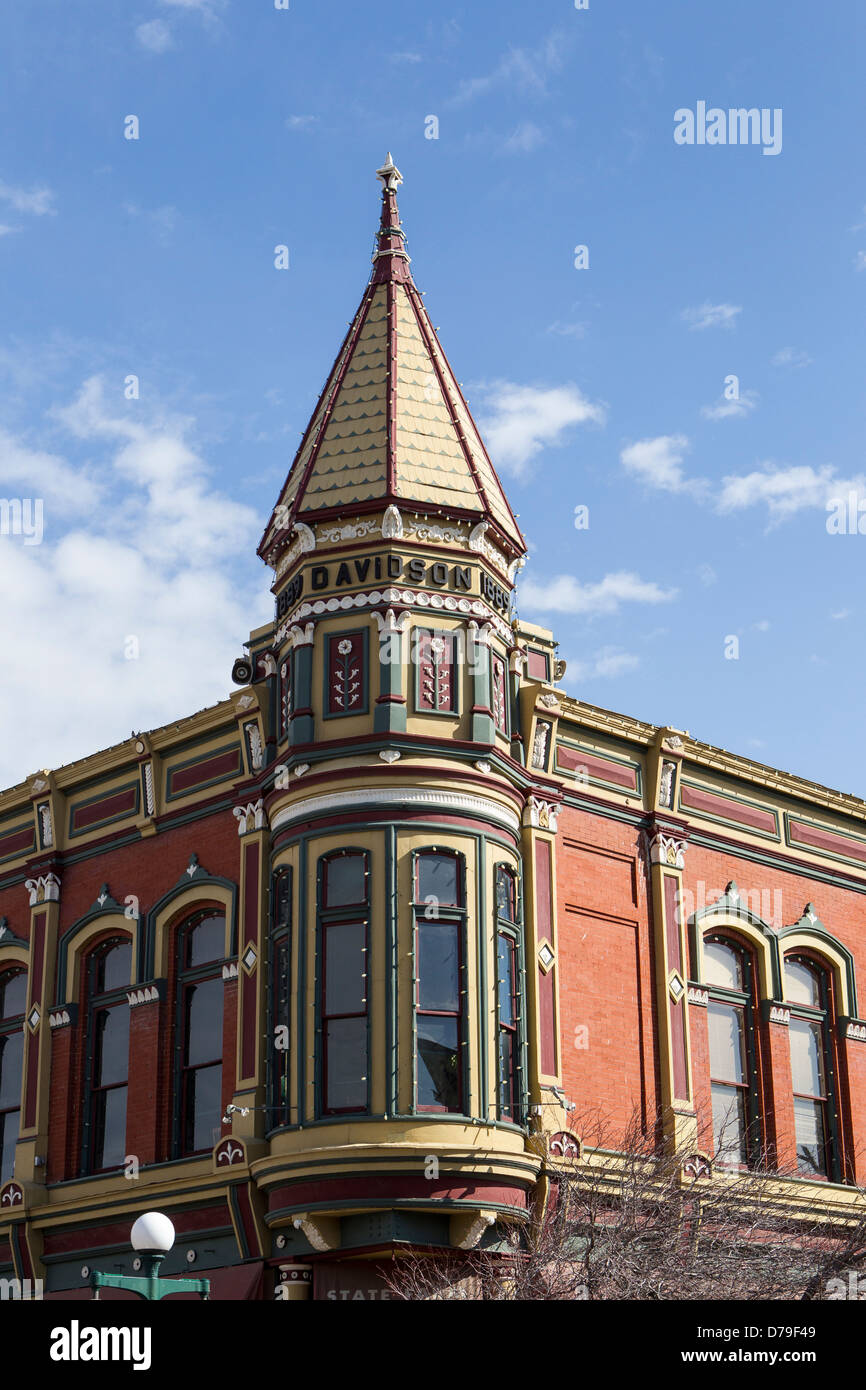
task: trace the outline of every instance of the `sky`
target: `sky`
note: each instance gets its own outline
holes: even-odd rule
[[[0,36],[0,787],[223,700],[248,633],[273,615],[268,573],[254,551],[367,278],[380,198],[375,172],[390,149],[405,179],[398,196],[414,274],[531,547],[517,592],[520,617],[554,629],[570,696],[690,735],[841,791],[866,797],[866,740],[863,735],[866,473],[863,449],[866,234],[863,99],[866,10],[853,0],[695,5],[693,0],[438,4],[238,0],[48,0],[4,9]],[[763,112],[753,143],[729,111]]]

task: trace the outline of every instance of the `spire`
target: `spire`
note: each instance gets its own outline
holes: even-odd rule
[[[372,513],[391,505],[478,527],[482,522],[509,561],[526,553],[525,542],[460,388],[412,278],[395,192],[403,178],[389,153],[377,176],[382,185],[382,206],[371,277],[309,423],[258,552],[274,566],[290,541],[296,525]]]
[[[375,173],[382,185],[382,202],[380,224],[377,236],[377,248],[373,256],[372,284],[381,284],[391,281],[410,282],[411,278],[408,255],[405,249],[405,235],[401,226],[396,194],[396,188],[404,181],[389,152],[383,166]]]

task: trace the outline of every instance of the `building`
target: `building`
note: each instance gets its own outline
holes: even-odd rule
[[[650,1127],[663,1112],[666,1142],[745,1165],[754,1134],[801,1168],[793,1189],[843,1211],[862,1172],[866,1114],[866,1027],[857,1010],[858,969],[866,958],[866,803],[567,695],[552,633],[512,617],[512,594],[526,544],[412,278],[395,196],[400,176],[389,157],[381,170],[382,214],[372,272],[259,547],[274,576],[275,620],[253,633],[232,674],[239,689],[220,704],[54,771],[42,771],[0,795],[0,1278],[43,1279],[47,1297],[84,1298],[90,1268],[132,1271],[129,1225],[145,1209],[166,1211],[179,1235],[163,1271],[211,1276],[215,1298],[378,1296],[376,1265],[397,1247],[464,1251],[495,1239],[495,1219],[521,1220],[550,1162],[582,1161],[573,1115],[592,1103],[623,1123],[636,1105]]]

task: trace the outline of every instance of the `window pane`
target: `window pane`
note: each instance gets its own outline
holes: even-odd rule
[[[416,969],[418,980],[418,1007],[427,1010],[450,1012],[459,1012],[459,981],[458,936],[459,928],[458,923],[418,920],[416,941],[417,955]]]
[[[367,1102],[367,1018],[333,1019],[325,1025],[326,1068],[326,1092],[325,1105],[327,1110],[365,1110]]]
[[[130,985],[132,961],[132,943],[121,943],[103,952],[97,964],[96,991],[101,993]]]
[[[417,885],[417,901],[426,902],[429,897],[435,898],[439,904],[447,906],[459,905],[458,860],[452,855],[422,854],[416,861]]]
[[[496,902],[497,914],[506,921],[516,922],[516,901],[515,882],[513,876],[506,871],[499,870],[497,874],[496,891]]]
[[[460,1079],[458,1033],[458,1022],[455,1018],[418,1016],[416,1021],[417,1035],[417,1103],[419,1107],[431,1106],[450,1112],[460,1113]]]
[[[19,1105],[22,1076],[23,1046],[23,1031],[18,1031],[0,1037],[0,1110]]]
[[[514,952],[512,943],[509,938],[500,934],[498,938],[498,987],[499,1023],[510,1026],[515,1024],[514,995]]]
[[[225,919],[222,915],[204,919],[187,934],[187,952],[186,963],[188,967],[196,966],[210,961],[223,959],[225,952]]]
[[[186,1017],[185,1064],[192,1065],[215,1061],[222,1058],[223,986],[220,978],[203,981],[186,989]]]
[[[821,1103],[795,1098],[794,1105],[798,1171],[806,1173],[827,1174],[827,1166],[826,1141],[824,1127],[824,1107]]]
[[[283,938],[277,945],[274,958],[274,1003],[273,1068],[272,1099],[274,1123],[280,1122],[283,1118],[288,1098],[289,1053],[288,1048],[289,1004],[289,938]]]
[[[15,1150],[19,1129],[20,1111],[16,1109],[7,1112],[0,1116],[0,1184],[13,1177]]]
[[[822,1024],[808,1020],[791,1018],[789,1028],[793,1090],[795,1094],[811,1096],[825,1096],[826,1092],[823,1061]]]
[[[342,856],[326,861],[325,870],[325,906],[329,908],[358,904],[366,901],[365,868],[365,856],[358,854]]]
[[[365,1010],[366,981],[364,977],[365,965],[365,926],[359,923],[334,923],[325,927],[325,988],[324,1011],[326,1015],[359,1013]]]
[[[222,1077],[222,1066],[218,1063],[210,1066],[201,1067],[186,1074],[185,1134],[184,1147],[187,1152],[212,1148],[220,1134],[222,1110],[221,1099]]]
[[[92,1165],[94,1169],[122,1167],[125,1156],[127,1087],[121,1086],[96,1094],[94,1106],[94,1152]]]
[[[0,1018],[7,1019],[15,1017],[24,1013],[26,1006],[26,972],[8,972],[0,977]]]
[[[747,1161],[745,1096],[742,1091],[713,1083],[711,1090],[715,1149],[720,1162],[738,1163]]]
[[[502,1028],[499,1033],[499,1068],[500,1112],[504,1118],[513,1118],[514,1102],[514,1034]]]
[[[708,1006],[710,1073],[713,1080],[743,1084],[745,1080],[743,1024],[743,1013],[741,1009],[711,1000]]]
[[[288,925],[290,919],[291,899],[291,876],[287,871],[278,875],[275,884],[275,927],[283,927]]]
[[[816,972],[801,962],[789,959],[785,960],[785,998],[786,1002],[821,1008],[822,1002],[820,984]]]
[[[96,1029],[94,1071],[94,1085],[101,1086],[126,1082],[128,1075],[130,1008],[125,1004],[99,1011],[95,1023]]]
[[[733,948],[722,942],[705,941],[703,950],[704,960],[704,983],[737,990],[744,990],[743,963],[741,954]]]

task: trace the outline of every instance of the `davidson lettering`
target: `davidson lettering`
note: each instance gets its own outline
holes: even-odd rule
[[[448,589],[457,592],[469,592],[472,584],[472,571],[469,565],[447,565],[440,561],[429,563],[418,556],[405,561],[400,555],[368,556],[332,565],[320,564],[312,566],[309,572],[310,590],[319,592],[348,585],[368,583],[385,579]],[[299,573],[276,599],[276,615],[279,620],[297,603],[303,591],[303,574]],[[485,599],[500,610],[507,612],[510,604],[510,592],[482,573],[481,578],[481,593]]]

